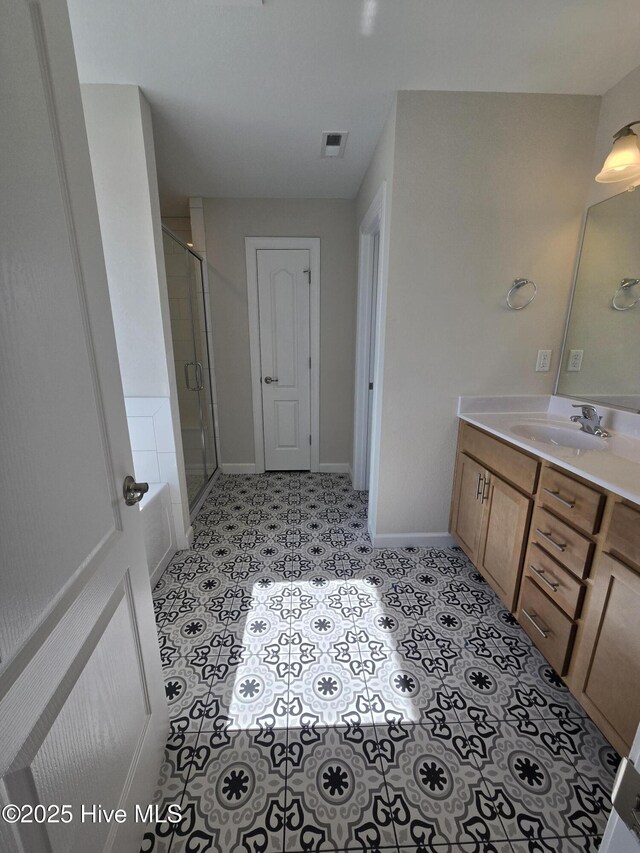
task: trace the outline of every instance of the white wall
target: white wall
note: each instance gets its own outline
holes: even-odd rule
[[[186,547],[190,527],[179,426],[179,420],[161,227],[156,168],[150,108],[137,86],[121,85],[83,85],[81,88],[114,323],[119,360],[125,398],[163,398],[168,401],[171,417],[172,435],[163,437],[164,472],[162,481],[170,484],[178,547]],[[142,480],[145,469],[141,466],[134,474]]]
[[[393,185],[393,172],[395,145],[395,135],[397,111],[397,98],[394,98],[393,104],[378,141],[371,161],[361,183],[356,199],[356,227],[359,229],[361,223],[377,192],[383,181],[387,183],[387,206],[390,207]]]
[[[375,522],[376,534],[442,534],[447,528],[456,436],[456,402],[459,395],[552,393],[582,217],[592,169],[599,97],[489,93],[401,92],[398,96],[395,139],[378,504]],[[512,280],[523,275],[538,283],[538,299],[523,312],[507,310],[503,299]],[[551,372],[534,373],[537,349],[554,349]]]
[[[217,395],[221,464],[250,464],[255,463],[251,385],[247,285],[244,237],[250,236],[319,237],[321,242],[320,395],[320,464],[347,464],[351,461],[353,410],[354,341],[356,290],[355,201],[331,199],[203,199]]]

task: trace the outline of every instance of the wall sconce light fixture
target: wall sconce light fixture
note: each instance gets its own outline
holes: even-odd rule
[[[602,169],[595,179],[599,183],[607,183],[629,181],[640,178],[640,148],[638,136],[630,129],[634,125],[640,124],[640,120],[629,123],[614,134],[612,150],[605,161]]]

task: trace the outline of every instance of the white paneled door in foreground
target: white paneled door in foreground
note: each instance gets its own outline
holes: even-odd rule
[[[261,377],[265,465],[266,470],[309,470],[311,461],[311,427],[310,394],[311,361],[310,348],[310,287],[311,283],[310,252],[305,249],[260,249],[257,253]]]
[[[6,0],[0,34],[0,85],[4,112],[2,156],[0,160],[0,248],[0,385],[2,389],[0,462],[0,849],[5,853],[125,853],[138,849],[145,827],[145,809],[153,793],[169,726],[138,505],[125,505],[123,483],[132,463],[100,232],[71,34],[64,0]],[[124,809],[124,821],[113,819],[116,808]]]

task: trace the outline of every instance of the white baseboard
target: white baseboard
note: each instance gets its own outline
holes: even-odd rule
[[[178,549],[173,543],[172,545],[165,553],[163,557],[152,571],[150,575],[150,583],[151,589],[153,589]]]
[[[319,463],[319,473],[350,473],[351,468],[349,463],[343,462],[345,463]]]
[[[454,545],[455,541],[451,535],[447,533],[408,533],[404,534],[370,534],[373,548],[399,548],[411,546],[425,548],[448,548]]]
[[[190,549],[193,543],[194,537],[194,531],[192,526],[189,526],[185,534],[186,544],[187,542],[187,548]]]
[[[255,474],[255,463],[221,463],[221,469],[223,474]]]
[[[221,469],[223,474],[255,474],[255,463],[221,463]],[[319,463],[319,473],[350,473],[351,467],[349,463],[344,462],[342,463]]]

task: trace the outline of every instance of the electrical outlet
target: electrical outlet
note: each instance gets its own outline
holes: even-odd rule
[[[572,372],[577,372],[581,370],[581,368],[583,357],[583,350],[579,349],[570,349],[569,356],[567,364],[567,371]]]
[[[536,364],[536,372],[549,372],[551,363],[552,350],[539,350],[538,352]]]

